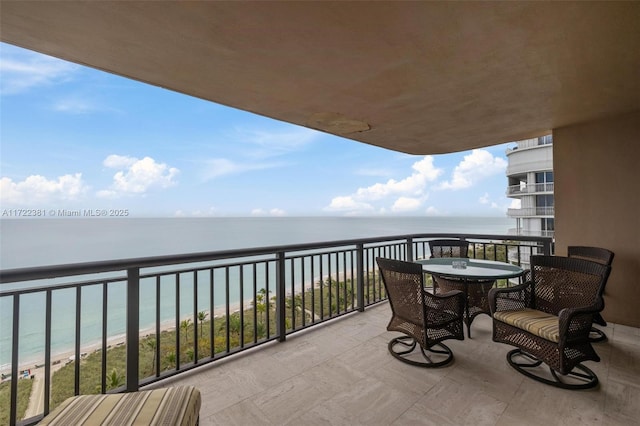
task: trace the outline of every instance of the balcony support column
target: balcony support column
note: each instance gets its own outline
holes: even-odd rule
[[[13,296],[13,310],[12,347],[11,381],[10,386],[10,418],[9,416],[10,425],[13,426],[16,424],[17,410],[17,394],[19,350],[19,329],[20,307],[20,295],[18,294]]]
[[[365,276],[364,275],[364,244],[358,244],[356,249],[357,253],[357,279],[356,283],[357,289],[357,303],[358,311],[364,312],[365,308],[364,287]]]
[[[276,325],[278,336],[278,340],[283,343],[286,339],[286,304],[285,297],[286,299],[285,288],[285,252],[277,252],[276,271]]]
[[[131,268],[127,270],[127,305],[126,312],[127,312],[126,323],[126,392],[136,392],[139,388],[139,326],[140,286],[140,268]]]

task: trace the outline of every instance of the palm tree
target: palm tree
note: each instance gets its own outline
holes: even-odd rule
[[[203,323],[206,319],[208,315],[208,313],[204,311],[200,311],[197,315],[198,320],[200,323],[200,336],[202,339],[203,335]]]
[[[241,330],[241,326],[240,315],[236,313],[230,315],[228,319],[229,325],[229,329],[230,333],[236,333],[239,335]]]
[[[112,389],[117,388],[123,385],[124,385],[125,379],[124,375],[121,375],[116,368],[114,368],[111,373],[107,375],[106,380],[107,378],[107,389]]]
[[[257,336],[259,339],[264,338],[265,338],[267,334],[267,330],[266,326],[264,322],[258,322],[256,326]]]
[[[152,362],[151,371],[155,373],[156,345],[157,344],[156,339],[152,338],[147,338],[145,341],[146,346],[152,351]]]
[[[171,368],[176,365],[175,364],[176,360],[176,356],[174,352],[170,352],[166,354],[165,359],[167,361],[168,365],[167,364],[167,369]]]
[[[264,321],[266,316],[266,290],[267,289],[263,288],[258,291],[258,293],[256,296],[255,308],[260,314],[262,321]]]
[[[191,319],[186,319],[181,322],[181,327],[184,331],[185,341],[185,343],[187,343],[188,337],[188,331],[191,325]]]

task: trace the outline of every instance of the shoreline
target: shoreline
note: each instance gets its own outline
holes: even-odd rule
[[[23,378],[22,371],[29,369],[31,376],[44,371],[44,354],[42,353],[39,358],[33,358],[20,362],[18,366],[18,379]],[[51,373],[71,362],[75,359],[75,349],[70,349],[51,354]],[[331,274],[327,274],[322,277],[314,277],[311,282],[307,280],[304,283],[304,291],[319,287],[319,284],[323,283],[330,277],[338,281],[342,280],[351,279],[351,274],[347,271],[341,271]],[[97,340],[80,347],[81,358],[97,351],[101,351],[102,344],[101,340]],[[107,337],[107,350],[115,346],[119,346],[126,343],[126,334],[123,333]],[[174,318],[160,322],[160,332],[175,330],[176,326]],[[0,365],[0,374],[4,375],[5,379],[0,380],[0,383],[6,381],[10,380],[11,368],[11,363]],[[140,339],[155,335],[155,326],[140,329],[139,336]],[[218,318],[226,316],[226,307],[222,306],[214,309],[214,313],[213,318]],[[229,305],[229,313],[232,314],[240,311],[240,301]],[[253,306],[253,299],[243,301],[243,306]],[[285,293],[288,297],[293,293],[288,285]],[[207,321],[211,321],[211,312],[208,310],[203,310],[208,314]],[[189,315],[181,318],[181,321],[187,319],[194,319]],[[299,290],[296,294],[300,294]],[[5,377],[8,373],[9,377]]]
[[[30,370],[30,375],[34,375],[41,372],[44,374],[44,354],[39,358],[26,360],[18,364],[18,379],[24,377],[20,373],[25,370]],[[65,365],[69,362],[73,362],[75,358],[75,349],[58,352],[51,355],[51,373]],[[86,355],[102,350],[102,341],[95,341],[80,347],[81,358]],[[120,346],[126,344],[126,334],[118,334],[107,338],[107,350],[115,346]],[[176,329],[175,320],[170,319],[160,323],[160,332],[171,331]],[[151,336],[155,336],[155,326],[141,329],[139,333],[139,338],[143,339]],[[2,382],[10,380],[11,368],[11,364],[4,364],[0,370],[0,374],[10,375],[1,381]],[[226,316],[226,307],[214,308],[214,313],[213,318],[220,318]],[[229,313],[232,314],[240,311],[240,303],[236,303],[229,306]],[[211,321],[211,314],[209,310],[204,310],[208,314],[206,321]],[[193,319],[190,315],[182,318],[181,321],[187,319]]]

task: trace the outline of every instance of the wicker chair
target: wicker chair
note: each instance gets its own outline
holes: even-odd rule
[[[457,278],[432,275],[434,291],[435,294],[445,293],[454,290],[458,290],[464,292],[468,311],[463,320],[467,326],[467,333],[469,338],[471,324],[477,315],[482,314],[490,315],[488,299],[488,293],[495,283],[495,280],[474,280],[472,285],[465,284],[463,280]],[[453,257],[468,258],[469,241],[444,239],[442,240],[433,240],[429,241],[429,245],[432,258]]]
[[[584,246],[568,246],[568,257],[579,258],[596,262],[611,266],[614,257],[614,253],[604,248]],[[592,327],[590,335],[590,340],[593,342],[599,342],[607,340],[607,336],[603,331],[595,327]],[[607,326],[607,323],[602,316],[601,313],[597,313],[594,317],[594,323],[603,326]]]
[[[452,257],[467,258],[469,245],[468,241],[452,239],[441,239],[439,240],[433,240],[429,241],[429,246],[431,254],[431,258]]]
[[[596,386],[599,382],[596,374],[580,363],[587,360],[600,361],[591,344],[589,334],[594,315],[602,310],[604,305],[602,294],[611,266],[580,259],[558,256],[531,256],[531,281],[511,288],[493,288],[488,295],[493,319],[493,340],[519,348],[508,352],[507,359],[510,365],[522,374],[546,384],[568,389],[584,389]],[[549,367],[549,373],[539,366],[543,363]]]
[[[464,340],[462,320],[464,301],[462,292],[456,291],[440,295],[433,295],[425,290],[422,268],[420,264],[396,260],[376,258],[392,312],[392,317],[386,330],[402,332],[404,336],[393,338],[388,345],[389,352],[396,358],[408,364],[429,368],[444,366],[454,359],[453,351],[441,342],[448,339]],[[419,351],[414,350],[419,346]]]

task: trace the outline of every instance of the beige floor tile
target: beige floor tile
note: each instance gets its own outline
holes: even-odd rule
[[[363,425],[390,424],[417,401],[418,396],[405,390],[392,387],[373,378],[365,378],[354,383],[348,390],[338,393],[323,403],[318,405],[297,419],[296,424],[305,424],[309,423],[339,425]]]
[[[419,400],[414,409],[418,410],[426,416],[434,416],[446,419],[453,424],[464,425],[494,425],[507,407],[507,403],[494,398],[472,383],[460,383],[445,377]]]
[[[618,381],[610,378],[607,386],[604,412],[608,419],[612,421],[629,422],[628,424],[640,424],[640,382],[636,382],[635,385]]]
[[[251,400],[245,400],[241,402],[216,413],[204,419],[201,419],[200,426],[244,426],[265,425],[269,425],[273,424],[268,419],[264,412],[257,407]]]
[[[608,370],[609,377],[614,380],[637,386],[640,382],[640,346],[630,345],[616,342],[610,344],[611,348],[611,357]]]
[[[492,342],[492,319],[482,314],[472,324],[472,338],[461,341],[450,340],[445,342],[454,352],[455,360],[449,367],[428,369],[406,365],[388,354],[387,343],[400,333],[385,331],[391,313],[387,304],[383,304],[289,336],[284,343],[270,342],[245,354],[239,354],[160,383],[155,386],[194,384],[202,391],[201,425],[260,425],[264,424],[329,425],[452,425],[553,426],[557,425],[618,426],[640,425],[640,329],[610,324],[606,329],[610,341],[593,345],[603,361],[584,363],[599,376],[600,385],[592,390],[574,391],[555,388],[524,377],[507,364],[506,355],[512,346]]]
[[[318,389],[309,378],[298,375],[281,383],[254,397],[253,401],[257,407],[261,409],[269,420],[275,424],[281,425],[291,421],[320,404],[330,397],[330,394],[324,392]]]
[[[540,383],[527,378],[514,396],[504,414],[513,418],[521,417],[528,419],[528,424],[565,425],[595,425],[600,424],[603,418],[605,400],[605,396],[598,388],[580,391],[561,389]]]

